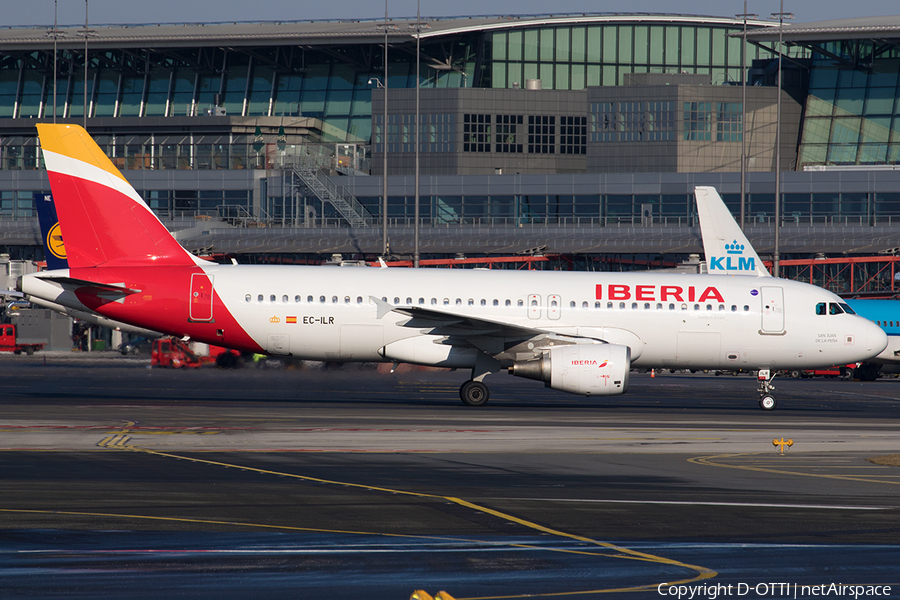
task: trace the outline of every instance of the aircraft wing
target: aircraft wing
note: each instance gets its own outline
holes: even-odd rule
[[[473,347],[499,359],[532,358],[553,345],[568,345],[606,343],[603,339],[577,335],[562,334],[542,329],[469,316],[443,310],[411,306],[396,307],[378,298],[371,297],[378,307],[378,319],[391,312],[412,317],[401,326],[428,331],[429,335],[444,336],[449,344],[461,347]]]

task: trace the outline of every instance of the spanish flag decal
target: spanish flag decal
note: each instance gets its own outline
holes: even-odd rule
[[[297,317],[295,316],[287,316],[286,319],[286,323],[291,324],[296,324],[297,322]]]

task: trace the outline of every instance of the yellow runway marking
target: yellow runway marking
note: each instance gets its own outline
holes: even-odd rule
[[[132,451],[157,456],[228,468],[232,468],[312,482],[413,497],[446,501],[508,521],[542,533],[590,544],[605,549],[609,552],[596,552],[545,548],[515,544],[514,547],[650,562],[685,569],[696,572],[696,576],[663,584],[670,585],[687,584],[716,577],[718,573],[712,569],[634,550],[555,529],[458,498],[417,492],[324,479],[168,453],[126,444],[134,426],[133,421],[120,431],[105,438],[97,445],[107,449]],[[425,539],[448,539],[431,536],[417,536],[371,532],[342,531],[223,521],[94,513],[85,513],[58,511],[12,511],[0,508],[0,512],[12,512],[128,518],[205,524],[228,525],[274,529],[339,533]],[[632,591],[644,591],[656,589],[658,583],[623,588],[586,590],[582,591],[469,598],[460,600],[495,600],[534,597],[556,597]]]
[[[837,480],[854,481],[895,485],[900,485],[900,481],[886,481],[885,479],[890,476],[876,478],[872,477],[856,477],[848,475],[829,474],[788,470],[785,468],[781,468],[733,464],[728,464],[714,461],[733,459],[743,459],[761,455],[757,453],[749,453],[745,454],[724,454],[692,458],[687,461],[694,464],[709,466],[759,472]],[[808,468],[848,468],[846,467],[833,467],[827,464],[815,465],[797,465],[789,463],[789,456],[785,458],[791,468],[803,467]],[[783,460],[773,456],[771,461]],[[862,465],[858,468],[872,468],[866,465]],[[760,461],[752,461],[756,464],[765,464]]]

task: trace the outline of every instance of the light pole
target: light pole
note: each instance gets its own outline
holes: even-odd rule
[[[383,82],[375,78],[368,79],[370,85],[374,80],[377,86],[383,89],[383,114],[382,133],[383,159],[383,188],[382,211],[382,234],[383,240],[382,257],[386,259],[389,253],[388,226],[388,175],[387,171],[388,135],[388,107],[387,103],[388,85],[388,31],[397,27],[388,22],[388,9],[387,0],[385,0],[385,22],[378,27],[384,30],[383,75]]]
[[[84,128],[87,129],[88,107],[88,38],[96,34],[96,32],[88,28],[88,0],[85,0],[85,24],[83,29],[78,32],[78,34],[83,36],[85,44],[84,51],[84,79],[83,83],[84,99],[84,109],[83,120]]]
[[[757,19],[757,15],[747,13],[747,0],[744,0],[744,13],[736,16],[743,19],[742,55],[741,63],[742,85],[742,108],[741,131],[742,144],[741,151],[741,172],[740,215],[740,228],[743,230],[745,226],[746,202],[746,164],[747,160],[746,153],[746,131],[745,127],[746,117],[746,86],[747,74],[746,70],[747,20],[749,18]]]
[[[369,85],[375,84],[377,89],[382,89],[384,96],[383,101],[384,109],[383,122],[381,130],[381,138],[383,150],[383,186],[382,209],[382,234],[383,240],[382,257],[386,259],[389,252],[389,247],[387,225],[388,202],[387,175],[387,89],[385,84],[377,78],[371,78],[367,81]]]
[[[420,149],[420,39],[421,30],[429,25],[422,22],[420,16],[420,0],[417,0],[417,15],[416,22],[410,25],[416,31],[416,66],[415,75],[416,79],[414,139],[415,145],[415,171],[414,242],[413,267],[419,269],[420,255],[419,247],[420,229]]]
[[[780,238],[781,204],[781,166],[780,162],[781,146],[781,104],[783,51],[783,19],[793,19],[793,14],[783,12],[783,0],[780,0],[780,12],[770,15],[779,19],[779,36],[777,82],[776,128],[775,157],[775,220],[773,266],[773,275],[778,278],[780,274]]]

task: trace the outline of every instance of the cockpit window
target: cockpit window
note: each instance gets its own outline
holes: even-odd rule
[[[843,309],[845,313],[850,314],[856,314],[854,310],[846,303],[839,303],[839,306]]]
[[[844,312],[840,305],[837,303],[829,303],[829,314],[832,315],[842,314]]]
[[[826,304],[825,302],[821,302],[816,304],[816,315],[825,315],[826,313]]]

